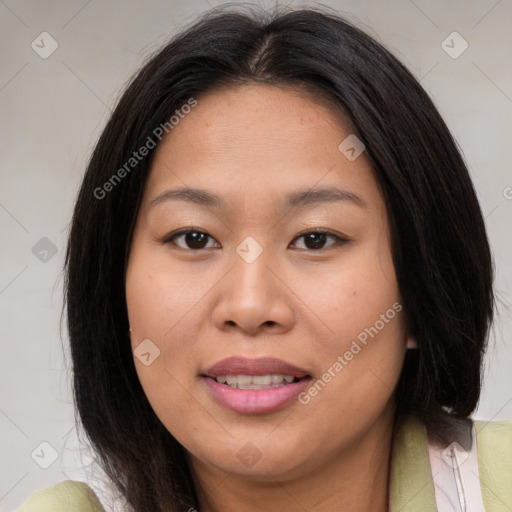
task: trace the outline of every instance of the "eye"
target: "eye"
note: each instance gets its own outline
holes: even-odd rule
[[[197,230],[189,229],[187,230],[183,230],[179,232],[169,236],[164,240],[164,243],[168,243],[171,242],[180,247],[184,249],[198,250],[206,248],[212,248],[207,246],[208,239],[214,240],[211,236],[204,232]],[[179,244],[174,241],[180,239],[182,239],[185,246]]]
[[[332,246],[338,243],[343,244],[349,240],[342,238],[327,231],[315,230],[300,234],[295,240],[299,239],[304,238],[305,242],[305,249],[317,250],[321,250]],[[325,241],[330,238],[335,242],[324,248]]]

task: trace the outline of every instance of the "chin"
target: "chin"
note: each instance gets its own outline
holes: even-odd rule
[[[299,476],[307,465],[307,454],[298,454],[296,446],[292,443],[283,446],[283,440],[277,437],[271,441],[263,436],[260,441],[254,437],[250,440],[236,440],[230,439],[229,445],[223,445],[212,440],[211,442],[218,448],[212,451],[210,445],[192,457],[200,460],[202,464],[213,467],[224,472],[259,480],[266,481],[285,480]]]

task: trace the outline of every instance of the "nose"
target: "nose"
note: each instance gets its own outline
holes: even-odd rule
[[[231,259],[231,269],[216,289],[217,295],[213,312],[213,321],[217,328],[224,331],[240,331],[247,335],[253,336],[265,331],[275,334],[286,332],[292,328],[295,317],[293,305],[293,293],[287,285],[286,280],[286,274],[275,259],[271,259],[268,251],[263,251],[254,261],[246,260],[235,251]]]

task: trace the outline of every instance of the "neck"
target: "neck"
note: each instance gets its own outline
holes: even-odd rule
[[[194,459],[192,463],[199,499],[199,512],[232,512],[242,510],[249,512],[265,510],[271,511],[288,512],[303,510],[318,512],[330,512],[334,510],[357,510],[363,512],[387,512],[389,499],[388,493],[393,427],[393,416],[384,419],[380,418],[355,445],[337,452],[320,466],[302,472],[300,476],[289,479],[269,474],[265,480],[257,480],[223,471],[216,467],[208,466]]]

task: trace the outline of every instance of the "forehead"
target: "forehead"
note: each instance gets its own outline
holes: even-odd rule
[[[324,96],[314,95],[313,91],[307,91],[303,88],[281,87],[260,84],[225,87],[211,91],[197,98],[198,104],[164,139],[163,146],[172,139],[178,144],[183,141],[194,143],[200,134],[201,147],[210,152],[216,149],[234,149],[242,144],[244,151],[254,148],[261,158],[271,151],[293,149],[297,150],[306,143],[310,151],[312,143],[321,151],[323,147],[337,141],[341,132],[351,132],[349,123],[339,107],[335,107],[333,100],[328,103]],[[267,152],[262,153],[259,146],[263,143],[270,144]]]
[[[338,147],[354,131],[340,109],[307,91],[295,88],[283,88],[267,85],[244,85],[233,88],[224,87],[197,97],[197,105],[176,124],[163,139],[156,150],[148,180],[146,202],[167,188],[179,186],[193,186],[215,190],[220,194],[256,194],[264,189],[276,194],[285,189],[290,191],[299,187],[334,186],[356,189],[368,196],[378,193],[369,162],[364,154],[351,162]]]

